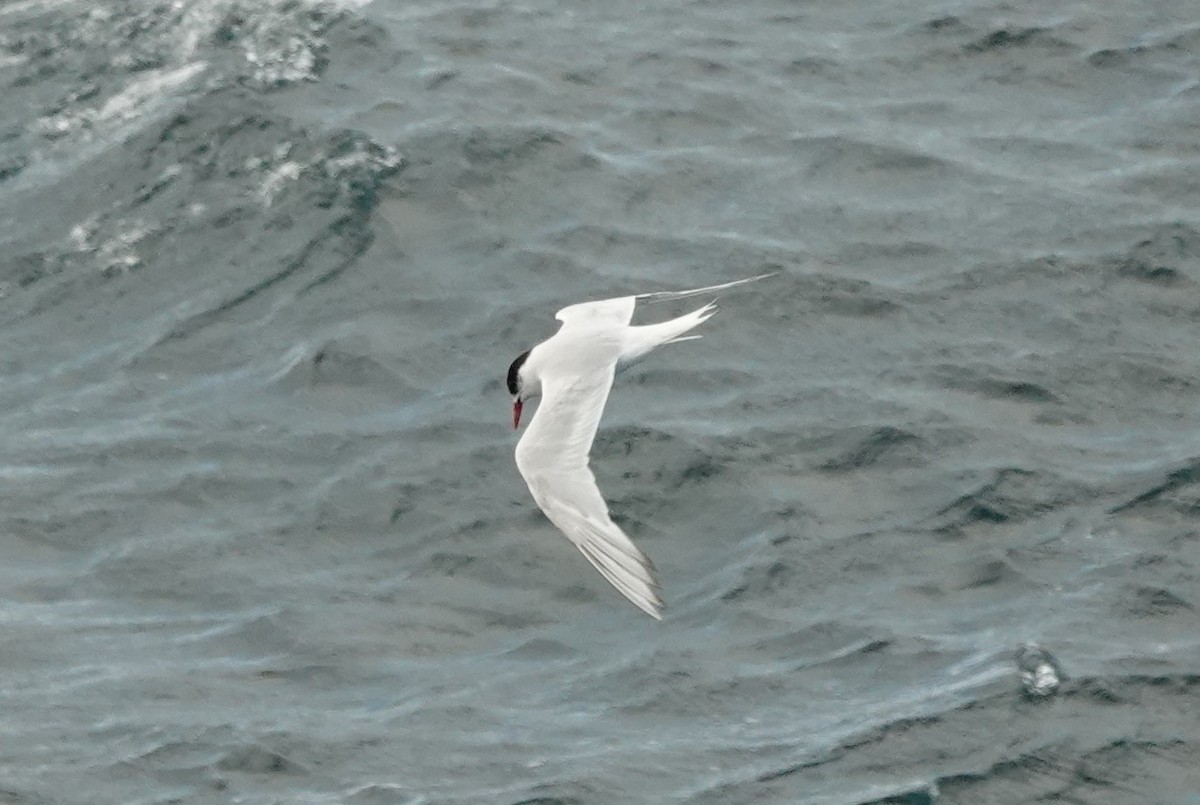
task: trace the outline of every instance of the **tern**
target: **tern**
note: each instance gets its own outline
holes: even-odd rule
[[[655,324],[634,327],[630,324],[637,301],[677,300],[711,293],[773,276],[767,274],[692,290],[645,293],[571,305],[556,312],[562,327],[551,337],[518,356],[508,369],[507,386],[513,399],[513,429],[519,428],[524,402],[540,395],[542,401],[515,450],[516,464],[539,508],[606,580],[642,611],[660,620],[666,605],[653,563],[612,520],[589,465],[589,453],[616,373],[632,365],[660,345],[701,338],[687,334],[717,311],[713,301],[685,315]]]

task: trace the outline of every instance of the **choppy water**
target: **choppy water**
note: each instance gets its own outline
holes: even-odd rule
[[[1200,793],[1200,31],[1193,3],[826,2],[494,3],[12,0],[0,6],[0,456],[0,801],[12,803],[185,802],[815,802],[1189,802]],[[659,624],[624,603],[535,510],[515,470],[502,373],[515,355],[553,331],[557,307],[590,298],[719,282],[772,269],[781,276],[728,294],[700,341],[665,349],[617,382],[594,452],[594,468],[618,519],[661,568],[671,609]]]

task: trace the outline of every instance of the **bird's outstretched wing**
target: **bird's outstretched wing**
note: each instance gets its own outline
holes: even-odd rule
[[[570,305],[556,312],[556,319],[564,323],[561,329],[574,328],[587,328],[595,330],[616,331],[630,324],[634,310],[637,297],[627,296]]]
[[[590,449],[613,381],[616,361],[615,353],[611,360],[588,371],[543,378],[542,402],[516,449],[516,463],[538,506],[613,586],[647,614],[660,619],[665,606],[654,566],[611,519],[588,463]],[[564,318],[564,330],[571,323]]]

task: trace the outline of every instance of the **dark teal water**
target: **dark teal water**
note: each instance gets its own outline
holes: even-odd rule
[[[809,3],[527,3],[65,2],[0,4],[0,484],[0,802],[291,802],[1185,802],[1199,791],[1200,585],[1200,152],[1196,133],[1200,33],[1191,4]],[[670,609],[657,624],[621,600],[536,510],[516,471],[503,372],[517,354],[553,332],[556,309],[584,299],[716,283],[770,270],[778,278],[726,293],[702,340],[665,348],[617,380],[593,453],[593,468],[618,520],[661,568]],[[1048,696],[1024,694],[1018,648],[1032,642],[1053,654],[1063,678]]]

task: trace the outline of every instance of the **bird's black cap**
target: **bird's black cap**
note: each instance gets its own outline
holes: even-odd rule
[[[518,392],[518,376],[520,368],[524,364],[531,351],[526,351],[517,357],[512,363],[509,368],[507,376],[507,387],[511,394],[515,396]]]

